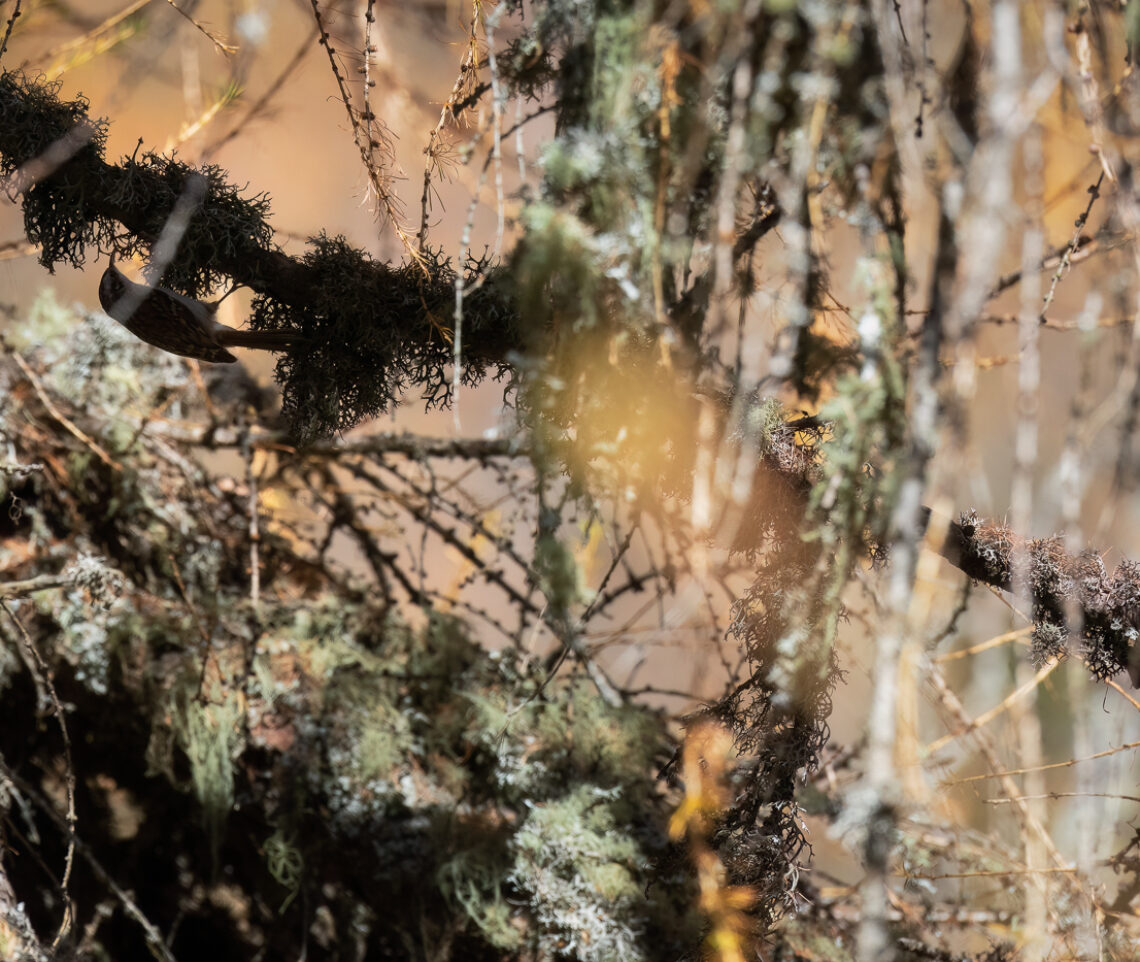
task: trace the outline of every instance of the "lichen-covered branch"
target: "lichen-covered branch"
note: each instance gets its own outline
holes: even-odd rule
[[[1065,550],[1061,537],[1027,539],[1003,523],[981,519],[973,512],[967,512],[950,525],[940,553],[973,579],[1003,590],[1011,590],[1018,556],[1023,558],[1034,618],[1033,655],[1038,664],[1067,654],[1075,642],[1075,651],[1097,678],[1105,678],[1126,669],[1135,686],[1140,685],[1140,563],[1122,560],[1110,574],[1099,554],[1092,549],[1073,555]]]
[[[123,258],[152,249],[193,175],[205,177],[206,189],[162,278],[167,287],[198,298],[227,278],[256,292],[250,322],[252,329],[297,332],[305,340],[280,361],[278,376],[295,438],[306,443],[345,429],[394,405],[411,388],[431,405],[446,403],[450,395],[451,332],[449,328],[456,272],[463,272],[472,291],[466,303],[463,383],[476,385],[489,370],[502,374],[509,352],[521,346],[519,320],[499,267],[474,255],[457,267],[436,251],[424,249],[413,263],[394,266],[374,260],[341,238],[317,237],[305,257],[292,259],[273,245],[267,196],[249,195],[227,182],[224,171],[211,164],[196,170],[181,161],[149,152],[110,165],[103,157],[107,123],[88,119],[86,100],[59,101],[58,87],[8,72],[0,73],[0,176],[8,177],[33,165],[34,174],[9,183],[20,191],[28,239],[40,246],[40,262],[50,268],[63,261],[80,268],[95,256],[115,250]],[[84,136],[50,165],[36,164],[75,139],[76,130]]]

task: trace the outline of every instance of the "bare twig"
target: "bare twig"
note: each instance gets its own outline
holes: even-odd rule
[[[241,447],[246,469],[246,480],[248,491],[250,578],[250,599],[255,618],[258,612],[260,596],[260,540],[258,479],[253,467],[253,452],[247,440]]]
[[[71,825],[28,782],[13,771],[0,758],[0,772],[19,789],[20,793],[28,798],[62,831],[68,833],[70,842],[85,860],[102,883],[109,889],[125,910],[142,928],[150,948],[163,962],[178,962],[167,946],[166,940],[156,926],[149,920],[129,893],[116,883],[85,842],[75,836]]]
[[[1088,204],[1076,221],[1074,235],[1061,254],[1059,262],[1051,278],[1050,286],[1039,312],[1039,321],[1044,322],[1049,308],[1052,303],[1058,283],[1073,261],[1074,256],[1085,247],[1083,232],[1094,205],[1099,198],[1102,184],[1106,175],[1103,169],[1097,181],[1088,191],[1089,195]]]
[[[277,431],[249,428],[249,444],[255,449],[280,451],[314,459],[356,455],[383,456],[393,454],[419,460],[434,458],[467,459],[482,461],[505,458],[512,459],[529,457],[529,445],[515,438],[455,438],[433,437],[402,432],[379,432],[353,440],[334,440],[319,442],[298,451],[289,445],[289,434]],[[241,448],[243,430],[235,427],[204,427],[186,428],[172,424],[168,424],[152,432],[169,440],[212,449]]]
[[[60,59],[66,55],[90,45],[94,46],[98,40],[102,47],[102,38],[108,35],[114,29],[151,2],[151,0],[136,0],[115,13],[110,15],[93,28],[77,37],[49,49],[25,66],[44,63],[57,60],[57,65],[46,72],[49,78],[57,77],[66,67]],[[118,39],[129,34],[129,31],[120,31],[115,34]]]
[[[46,409],[64,428],[81,442],[109,467],[116,471],[121,471],[122,467],[93,439],[80,429],[55,406],[39,378],[19,353],[12,351],[12,356],[27,378]]]
[[[287,81],[302,62],[309,51],[313,40],[318,35],[315,29],[305,37],[292,56],[278,74],[270,81],[264,94],[251,104],[242,117],[226,134],[206,145],[203,149],[202,155],[204,159],[208,160],[235,138],[256,118],[263,113],[272,101],[284,88]]]
[[[226,43],[215,36],[207,30],[203,24],[193,18],[190,14],[183,10],[172,0],[165,0],[177,13],[188,21],[201,33],[223,54],[227,56],[231,55],[239,50],[236,46]]]
[[[55,688],[51,671],[25,627],[5,601],[0,600],[0,607],[16,627],[49,695],[62,738],[65,768],[64,777],[66,800],[66,828],[68,839],[63,872],[59,884],[64,907],[64,913],[52,945],[53,950],[57,948],[73,924],[74,908],[69,892],[69,886],[76,847],[76,835],[77,815],[75,805],[75,774],[69,734],[63,708]]]
[[[60,587],[67,587],[74,584],[74,578],[64,572],[59,575],[41,575],[29,579],[0,583],[0,600],[21,598],[39,591]]]
[[[0,42],[0,60],[6,51],[16,21],[22,11],[22,0],[15,0],[13,11],[7,22],[3,38]]]
[[[30,190],[33,186],[58,170],[80,151],[95,135],[97,131],[96,126],[85,118],[73,126],[68,132],[58,138],[45,150],[39,155],[27,161],[0,182],[0,190],[11,199]]]
[[[468,40],[455,82],[440,112],[439,119],[430,134],[424,151],[426,156],[421,203],[421,222],[417,237],[418,246],[422,249],[426,243],[433,177],[442,170],[449,157],[448,147],[443,140],[443,130],[447,125],[456,121],[464,109],[471,105],[488,89],[490,85],[478,83],[479,54],[476,27],[478,22],[479,4],[473,4],[472,18],[468,30]]]
[[[1024,774],[1031,771],[1044,771],[1071,767],[1081,763],[1109,757],[1124,752],[1130,752],[1140,747],[1140,741],[1133,741],[1083,757],[1067,759],[1063,761],[1028,768],[1006,769],[996,770],[970,776],[957,777],[943,782],[946,787],[999,777],[1009,777]]]
[[[38,462],[26,464],[15,462],[0,462],[0,474],[17,477],[27,474],[34,473],[38,473],[44,471],[44,465]]]
[[[385,163],[391,163],[393,158],[390,136],[387,129],[372,111],[360,112],[355,107],[343,72],[339,64],[317,0],[310,0],[318,31],[318,43],[326,49],[331,69],[338,87],[361,159],[370,184],[388,220],[407,252],[426,272],[427,268],[421,251],[415,240],[406,230],[401,204],[393,189],[390,176],[384,172]]]

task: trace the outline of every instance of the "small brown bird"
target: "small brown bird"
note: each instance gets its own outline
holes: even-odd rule
[[[162,287],[153,287],[132,282],[115,266],[113,256],[99,285],[99,298],[104,311],[140,339],[169,353],[216,363],[232,363],[237,360],[226,347],[244,347],[275,351],[281,351],[303,340],[301,336],[282,332],[258,332],[233,329],[217,321],[214,316],[217,304],[208,304]]]

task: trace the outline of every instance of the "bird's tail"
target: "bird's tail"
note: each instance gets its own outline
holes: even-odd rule
[[[273,351],[282,351],[287,350],[298,344],[305,343],[307,339],[298,334],[283,332],[262,332],[228,328],[218,333],[218,340],[224,347],[240,347]]]

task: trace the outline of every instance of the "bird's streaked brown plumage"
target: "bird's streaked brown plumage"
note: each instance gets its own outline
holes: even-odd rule
[[[237,359],[225,348],[234,346],[275,351],[284,350],[302,340],[299,336],[281,332],[258,332],[235,330],[215,320],[213,306],[162,287],[153,287],[132,282],[115,265],[113,259],[102,276],[99,288],[99,298],[104,311],[140,339],[169,353],[216,363],[233,363]]]

